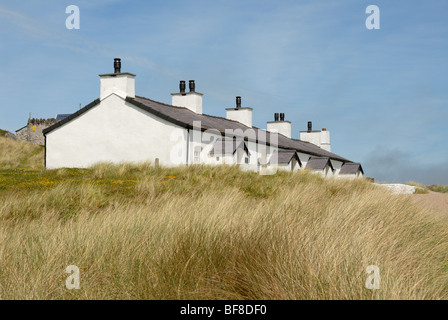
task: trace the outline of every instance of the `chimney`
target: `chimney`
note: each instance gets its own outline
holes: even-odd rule
[[[252,127],[252,113],[253,109],[248,107],[241,107],[241,97],[237,95],[236,100],[236,107],[234,108],[226,108],[226,118],[229,120],[233,120],[241,123],[247,126],[248,127]]]
[[[100,77],[100,101],[112,94],[115,94],[123,98],[130,97],[135,98],[135,74],[124,72],[126,73],[121,72],[121,58],[114,58],[114,73],[104,74],[99,75]]]
[[[114,61],[114,69],[115,69],[114,73],[121,73],[121,59],[119,58],[115,58]]]
[[[274,121],[267,122],[267,131],[272,132],[276,132],[285,136],[289,138],[291,138],[291,122],[285,120],[285,114],[283,113],[274,113]]]
[[[189,80],[189,88],[190,92],[185,92],[186,88],[186,82],[182,80],[179,84],[180,93],[172,93],[172,106],[184,107],[198,114],[202,114],[202,100],[203,94],[195,91],[195,80]]]
[[[321,132],[321,136],[320,147],[325,150],[331,152],[330,136],[330,132],[325,129],[327,128],[323,128]]]
[[[331,152],[330,136],[330,132],[325,128],[322,129],[322,131],[316,130],[312,131],[312,123],[310,120],[308,123],[308,130],[306,131],[300,131],[300,140],[312,143],[321,148],[327,151]]]
[[[179,87],[180,89],[180,93],[185,93],[186,87],[185,81],[180,81]]]
[[[239,109],[241,108],[241,98],[242,97],[238,96],[236,98],[236,108]]]

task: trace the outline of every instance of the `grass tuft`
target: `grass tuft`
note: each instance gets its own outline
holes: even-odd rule
[[[428,189],[435,192],[444,193],[448,193],[448,185],[430,185],[432,186],[428,186]]]
[[[26,142],[16,141],[0,136],[0,168],[7,169],[23,168],[32,169],[42,169],[44,165],[44,161],[43,157],[44,153],[44,147]]]

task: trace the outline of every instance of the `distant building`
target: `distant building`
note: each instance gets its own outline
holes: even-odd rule
[[[57,114],[56,118],[44,119],[40,119],[32,118],[34,119],[29,119],[27,125],[17,130],[16,131],[16,137],[18,140],[27,141],[36,144],[41,145],[45,145],[45,139],[43,134],[43,130],[53,125],[69,116],[71,114]]]

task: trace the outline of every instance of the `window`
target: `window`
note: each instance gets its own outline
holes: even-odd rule
[[[195,147],[194,154],[194,163],[200,163],[200,156],[202,149],[201,147]]]
[[[245,159],[245,163],[248,164],[249,164],[249,159],[247,156]]]
[[[220,159],[220,157],[216,157],[216,161],[219,161]]]

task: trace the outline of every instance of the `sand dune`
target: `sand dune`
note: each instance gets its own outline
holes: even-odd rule
[[[415,194],[411,196],[413,200],[416,203],[425,207],[433,211],[438,214],[446,215],[448,219],[448,193],[442,193],[429,191],[429,194]]]

